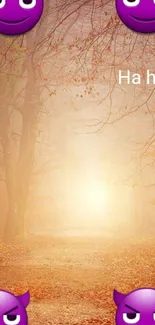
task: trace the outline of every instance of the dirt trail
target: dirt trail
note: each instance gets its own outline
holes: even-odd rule
[[[5,254],[1,248],[0,266],[0,287],[18,294],[22,293],[27,290],[30,290],[31,298],[31,303],[28,309],[30,325],[55,324],[72,324],[76,325],[89,324],[114,324],[115,307],[113,302],[112,295],[113,289],[115,288],[123,292],[128,292],[138,287],[147,286],[155,286],[155,271],[154,266],[155,246],[151,240],[146,242],[113,242],[110,240],[100,240],[95,238],[87,240],[80,239],[74,240],[61,239],[54,240],[45,238],[42,242],[40,239],[33,241],[29,241],[25,249],[20,248],[12,249],[12,255]]]

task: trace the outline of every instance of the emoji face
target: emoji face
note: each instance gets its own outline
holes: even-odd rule
[[[28,31],[34,27],[37,23],[41,17],[43,10],[43,0],[0,0],[0,33],[7,35],[17,35],[22,34]]]
[[[12,294],[8,292],[0,290],[0,325],[28,325],[28,319],[27,315],[26,308],[29,303],[30,297],[29,292],[28,292],[23,295],[19,296],[15,296]]]
[[[120,18],[125,25],[131,29],[137,32],[146,33],[150,33],[155,32],[155,0],[116,0],[116,6],[117,12]]]
[[[143,289],[138,289],[126,295],[120,293],[115,290],[114,291],[114,301],[117,306],[116,316],[115,320],[117,325],[135,324],[140,325],[155,325],[155,289],[149,288],[141,288]]]

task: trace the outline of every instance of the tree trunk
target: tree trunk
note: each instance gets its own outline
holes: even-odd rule
[[[14,152],[12,152],[11,145],[11,137],[8,130],[6,130],[4,140],[3,151],[4,149],[4,160],[5,170],[6,184],[8,196],[8,211],[5,228],[4,235],[5,239],[8,240],[18,236],[22,238],[24,237],[25,230],[24,219],[26,208],[29,190],[35,154],[35,150],[36,136],[34,130],[35,125],[37,121],[37,116],[33,119],[30,113],[29,116],[24,116],[23,121],[23,125],[21,138],[20,142],[19,155],[18,163],[16,163],[14,156]],[[33,108],[32,108],[34,113],[34,106]]]
[[[17,236],[24,237],[25,229],[24,220],[29,190],[35,155],[36,132],[39,114],[41,108],[40,93],[40,81],[36,74],[37,72],[35,68],[33,55],[30,55],[26,60],[26,65],[27,79],[25,87],[25,100],[23,109],[21,113],[22,117],[22,131],[20,139],[19,152],[19,158],[17,163],[15,160],[15,156],[12,148],[11,147],[11,130],[8,109],[9,105],[4,110],[7,120],[4,124],[5,129],[2,137],[3,141],[4,159],[6,183],[8,198],[8,211],[4,235],[6,240]],[[27,34],[27,48],[32,49],[34,45],[34,41],[40,37],[38,32],[40,31],[40,26],[39,26],[33,39],[31,34]],[[45,31],[44,29],[41,36],[44,37]],[[10,98],[10,105],[12,98]],[[49,0],[48,5],[49,7]]]
[[[2,138],[2,143],[4,155],[4,162],[5,172],[6,186],[8,197],[8,210],[5,227],[4,234],[4,239],[8,241],[18,236],[22,238],[24,237],[25,229],[24,220],[29,190],[35,155],[36,129],[38,121],[38,117],[40,110],[40,101],[39,103],[40,96],[39,89],[36,84],[35,76],[32,72],[33,70],[30,64],[28,71],[28,75],[25,93],[25,101],[23,110],[22,115],[22,130],[19,147],[18,154],[18,160],[13,145],[10,121],[10,117],[7,109],[5,110],[3,116],[5,120]]]
[[[18,209],[17,211],[19,223],[18,221],[18,233],[23,236],[24,236],[24,229],[25,231],[24,222],[24,218],[26,210],[28,196],[32,172],[33,172],[33,166],[35,154],[35,149],[36,137],[34,133],[34,127],[33,122],[31,118],[31,116],[29,116],[29,118],[24,119],[23,122],[23,128],[21,138],[20,148],[19,159],[17,166],[17,183]]]
[[[11,134],[10,126],[9,121],[9,117],[6,111],[6,117],[5,130],[3,133],[3,141],[2,141],[4,156],[5,175],[6,181],[6,187],[8,195],[8,210],[4,234],[5,239],[8,240],[13,237],[16,236],[17,232],[17,207],[16,186],[15,165],[14,151],[13,153]]]

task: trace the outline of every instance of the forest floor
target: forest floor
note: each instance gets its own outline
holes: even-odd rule
[[[121,292],[126,293],[139,287],[155,287],[155,239],[148,239],[144,241],[126,240],[119,240],[92,238],[85,239],[79,238],[49,238],[38,237],[29,239],[24,245],[17,245],[5,246],[1,243],[0,250],[0,289],[9,290],[15,294],[22,294],[29,289],[31,297],[31,302],[28,308],[29,321],[29,325],[53,324],[54,325],[61,324],[65,325],[69,324],[76,325],[99,324],[115,324],[114,320],[115,314],[115,306],[113,300],[113,292],[114,288]]]

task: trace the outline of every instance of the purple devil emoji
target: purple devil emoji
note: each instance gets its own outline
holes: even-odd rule
[[[120,18],[125,25],[129,28],[137,32],[146,33],[154,33],[155,31],[155,0],[115,0],[116,2],[116,6],[117,12]]]
[[[116,320],[116,325],[135,324],[140,325],[155,325],[155,289],[151,288],[143,288],[132,291],[128,294],[124,294],[120,293],[115,290],[114,291],[113,295],[114,301],[117,307],[116,315],[115,322]]]
[[[28,318],[26,310],[26,307],[28,306],[30,299],[30,295],[28,291],[24,294],[19,296],[16,296],[9,292],[0,290],[0,325],[18,325],[16,324],[23,325],[28,325]]]
[[[30,30],[37,24],[41,17],[43,12],[44,2],[44,0],[0,0],[0,33],[7,35],[19,35],[25,33]]]

